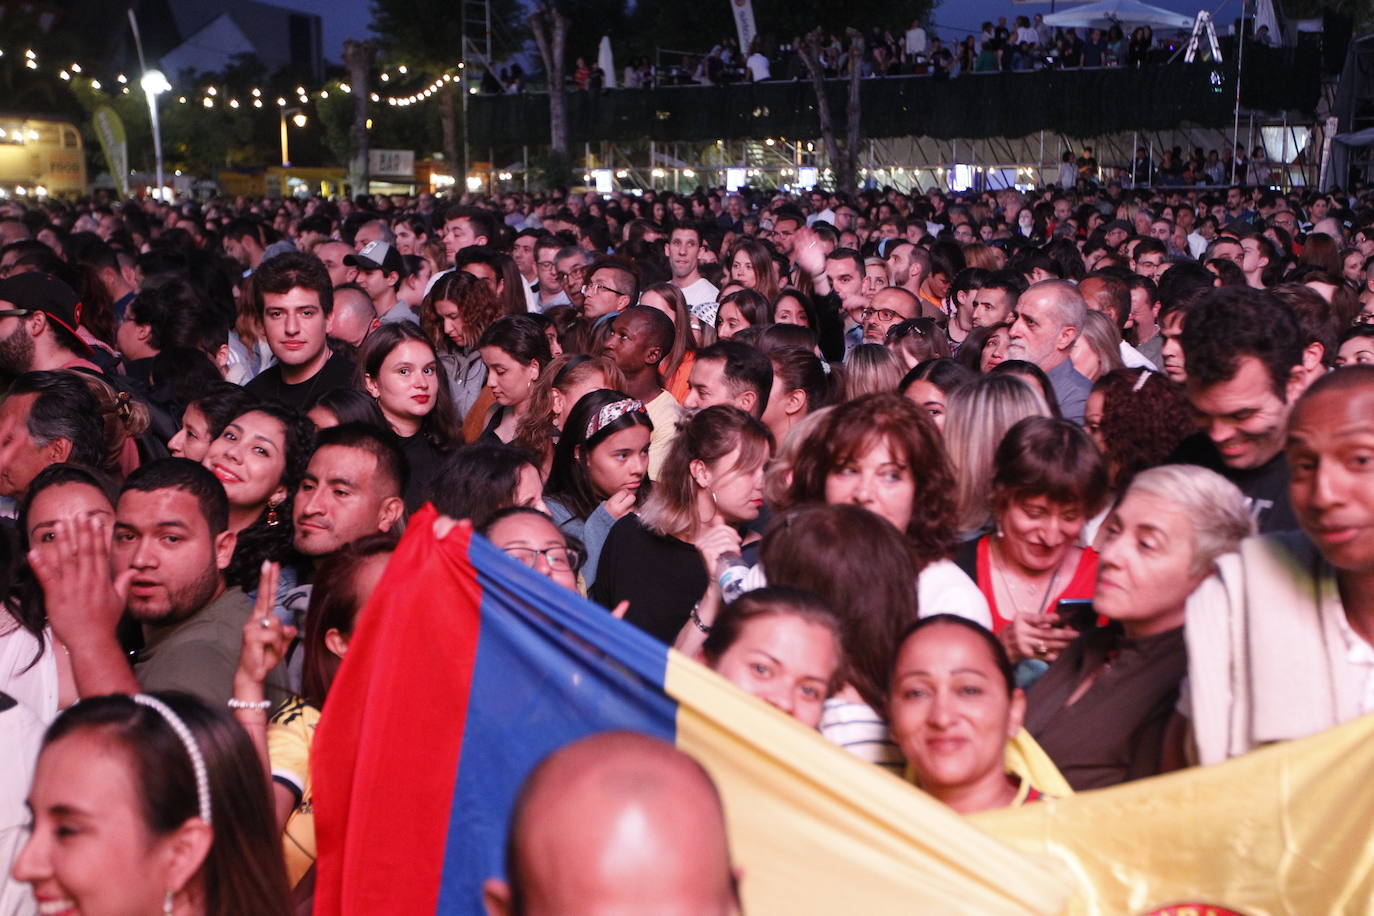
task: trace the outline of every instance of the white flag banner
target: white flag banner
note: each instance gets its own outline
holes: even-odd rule
[[[752,4],[752,0],[730,0],[735,21],[741,55],[745,57],[750,53],[750,49],[757,32]]]

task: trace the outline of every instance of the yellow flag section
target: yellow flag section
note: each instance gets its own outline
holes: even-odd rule
[[[1191,916],[1220,916],[1232,911],[1250,916],[1319,916],[1374,913],[1374,718],[1373,714],[1307,738],[1267,747],[1231,761],[1029,806],[977,815],[972,822],[1025,851],[1052,856],[1070,869],[1082,886],[1069,914],[1175,914]]]
[[[989,837],[960,816],[879,767],[860,760],[680,654],[671,651],[665,677],[666,692],[677,701],[677,746],[697,759],[710,772],[723,797],[734,861],[741,870],[744,911],[752,916],[823,914],[980,914],[1052,914],[1062,912],[1072,885],[1064,874]]]

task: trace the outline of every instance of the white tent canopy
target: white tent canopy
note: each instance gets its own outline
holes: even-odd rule
[[[1153,6],[1134,0],[1100,0],[1070,10],[1045,16],[1043,21],[1049,26],[1108,29],[1115,24],[1123,27],[1148,26],[1159,28],[1192,29],[1194,17]]]

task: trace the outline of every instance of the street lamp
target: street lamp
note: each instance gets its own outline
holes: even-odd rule
[[[163,158],[157,96],[165,92],[170,92],[173,88],[161,70],[154,69],[145,71],[140,81],[148,101],[153,131],[156,171],[157,198],[161,199],[163,195]]]
[[[283,167],[290,167],[287,119],[289,114],[292,123],[298,128],[304,128],[308,122],[308,118],[301,108],[289,108],[279,105],[280,130],[281,162]]]

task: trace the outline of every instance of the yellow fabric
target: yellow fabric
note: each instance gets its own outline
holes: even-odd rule
[[[1073,791],[1053,762],[1028,732],[1023,727],[1007,744],[1004,754],[1004,767],[1006,772],[1019,778],[1020,784],[1012,806],[1019,806],[1026,803],[1033,788],[1043,797],[1056,798],[1072,795]],[[905,774],[907,781],[919,787],[919,783],[909,764]]]
[[[665,678],[666,692],[678,702],[677,745],[705,765],[723,795],[734,861],[743,871],[741,888],[745,912],[763,914],[981,914],[1059,913],[1067,903],[1068,877],[1037,859],[1017,853],[970,826],[968,821],[890,773],[863,762],[677,652],[671,652]]]
[[[1025,785],[1033,788],[1046,798],[1061,798],[1075,794],[1053,762],[1028,732],[1023,727],[1015,737],[1008,742],[1004,757],[1007,772],[1019,776]]]
[[[1374,912],[1374,718],[1372,714],[1310,737],[1267,747],[1215,766],[1197,768],[1061,799],[973,816],[971,822],[1027,852],[1056,858],[1078,878],[1078,892],[1068,914],[1144,914],[1165,906],[1207,905],[1227,908],[1251,916],[1317,916]]]
[[[315,862],[316,850],[313,799],[309,765],[311,745],[321,712],[300,698],[293,698],[280,708],[270,721],[267,734],[269,759],[274,778],[281,778],[301,790],[301,801],[291,813],[283,830],[283,846],[289,881],[293,887]]]

